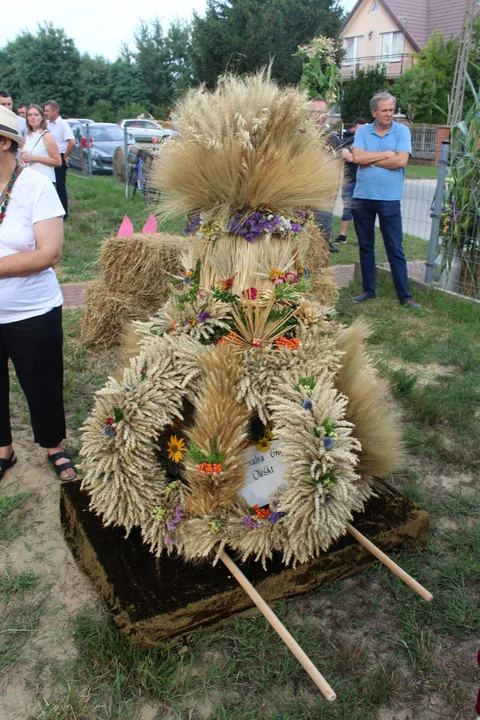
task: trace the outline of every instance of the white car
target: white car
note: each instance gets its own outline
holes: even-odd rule
[[[136,143],[153,143],[160,142],[172,136],[176,135],[175,131],[164,127],[153,120],[138,118],[132,119],[123,119],[117,123],[123,130],[126,126],[129,132],[134,138]]]

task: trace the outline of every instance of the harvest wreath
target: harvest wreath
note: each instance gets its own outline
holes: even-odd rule
[[[172,295],[150,321],[136,323],[131,361],[119,378],[112,378],[96,396],[94,409],[83,430],[83,487],[91,496],[91,508],[102,516],[104,525],[121,525],[128,532],[137,525],[153,553],[175,553],[187,560],[221,558],[288,644],[329,700],[335,699],[333,691],[224,551],[228,547],[243,560],[253,558],[265,564],[275,551],[282,553],[285,564],[305,563],[327,549],[335,539],[349,531],[428,600],[431,596],[350,525],[353,511],[361,511],[382,477],[399,467],[401,459],[400,429],[384,385],[365,352],[366,326],[358,321],[348,328],[337,324],[334,310],[335,286],[330,269],[325,270],[313,293],[315,275],[310,272],[313,243],[326,245],[315,229],[309,209],[329,206],[338,188],[338,167],[309,119],[307,99],[295,89],[280,90],[265,74],[249,78],[223,78],[212,95],[192,91],[177,107],[175,122],[179,137],[166,144],[152,180],[160,191],[160,212],[187,214],[183,275],[172,277]]]

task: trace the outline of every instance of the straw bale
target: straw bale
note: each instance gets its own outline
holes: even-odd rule
[[[104,241],[100,255],[100,262],[105,284],[109,292],[120,296],[124,295],[135,299],[141,305],[149,305],[153,302],[158,303],[157,308],[165,301],[168,293],[168,284],[172,275],[178,275],[183,272],[180,260],[182,241],[178,236],[172,236],[164,233],[150,234],[137,233],[129,237],[111,237]]]
[[[133,297],[122,294],[110,292],[105,284],[103,278],[90,283],[86,292],[86,307],[81,323],[81,342],[106,347],[117,344],[121,342],[126,324],[134,319],[147,320],[152,311],[148,308],[139,306]]]
[[[180,252],[181,244],[178,237],[160,233],[150,235],[138,233],[128,237],[111,237],[104,241],[101,253],[102,278],[91,283],[87,289],[86,298],[86,309],[82,320],[81,337],[82,342],[108,346],[121,343],[127,324],[135,320],[145,321],[163,305],[169,293],[169,281],[172,275],[181,274]]]

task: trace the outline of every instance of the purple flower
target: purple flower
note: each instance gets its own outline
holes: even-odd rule
[[[167,522],[167,528],[170,532],[174,532],[176,529],[176,524],[173,522]]]
[[[272,512],[269,518],[269,521],[271,525],[275,524],[280,519],[285,516],[285,512]]]
[[[249,529],[255,529],[261,526],[261,524],[256,521],[253,517],[253,516],[249,514],[244,517],[241,522],[242,526],[246,527]]]
[[[166,537],[165,539],[167,544],[170,545],[171,545],[175,544],[175,540],[169,537]]]
[[[302,402],[302,407],[306,410],[310,412],[313,412],[313,403],[311,399],[309,397]]]
[[[323,439],[323,443],[326,450],[331,450],[334,444],[334,438],[327,436],[326,435]]]
[[[188,219],[187,225],[183,229],[184,234],[191,234],[196,232],[199,228],[201,224],[201,218],[199,214]]]
[[[302,226],[299,224],[295,222],[291,221],[290,226],[291,224],[291,231],[294,233],[300,233],[302,230]]]
[[[209,319],[212,317],[210,313],[206,312],[202,312],[198,314],[198,322],[203,323],[204,323]]]
[[[176,515],[183,516],[183,506],[180,506],[180,505],[176,507],[175,510]]]
[[[300,208],[296,208],[294,212],[295,215],[301,222],[305,222],[307,218],[307,211]]]

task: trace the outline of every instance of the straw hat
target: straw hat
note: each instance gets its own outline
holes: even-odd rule
[[[12,139],[21,147],[25,144],[25,140],[19,133],[17,116],[10,110],[0,104],[0,136]]]

